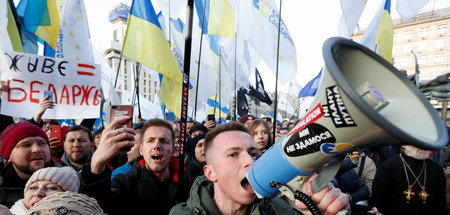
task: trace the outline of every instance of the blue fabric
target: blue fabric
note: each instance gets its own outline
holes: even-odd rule
[[[316,93],[318,89],[320,80],[321,80],[322,70],[321,70],[318,75],[306,84],[304,88],[303,87],[298,96],[298,98],[310,96],[315,96]]]
[[[121,173],[128,173],[131,169],[132,165],[128,162],[123,165],[119,167],[114,170],[113,171],[111,175],[111,180],[117,175]]]
[[[147,0],[134,0],[132,4],[131,10],[130,14],[134,16],[148,21],[159,27],[161,30],[161,27],[154,9],[153,5],[152,5],[151,1]]]

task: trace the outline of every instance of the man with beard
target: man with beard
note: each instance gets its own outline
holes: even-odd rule
[[[174,215],[185,214],[247,214],[251,215],[262,214],[299,214],[294,209],[285,202],[279,198],[263,199],[257,199],[254,191],[246,178],[247,173],[250,167],[259,154],[253,139],[249,134],[247,128],[242,124],[235,122],[229,122],[209,131],[205,139],[204,149],[206,158],[206,164],[204,167],[204,176],[198,176],[192,187],[189,200],[185,203],[179,204],[172,209],[169,213]],[[348,197],[336,188],[334,188],[330,182],[326,187],[316,193],[311,197],[316,203],[320,210],[329,214],[335,214],[342,208],[348,206]],[[304,204],[297,200],[295,203],[298,209],[306,209]],[[311,195],[311,189],[308,183],[306,187],[306,194]]]
[[[135,139],[135,132],[130,128],[117,128],[118,125],[126,123],[130,118],[115,119],[104,131],[97,150],[94,153],[90,165],[85,165],[81,173],[81,184],[80,191],[97,199],[102,208],[109,214],[140,214],[144,211],[148,211],[153,214],[168,214],[170,208],[176,204],[187,200],[189,189],[189,182],[185,180],[179,181],[176,170],[170,169],[169,163],[174,149],[175,135],[172,127],[169,122],[159,119],[152,119],[144,123],[142,128],[142,132],[140,153],[144,159],[135,162],[129,172],[118,174],[111,180],[111,171],[106,167],[106,163],[110,160],[123,148],[133,146]]]
[[[402,152],[398,155],[394,156],[383,162],[377,170],[372,186],[372,195],[370,203],[377,208],[383,214],[448,214],[446,211],[446,179],[442,168],[432,160],[428,158],[431,152],[427,150],[423,150],[411,145],[405,145]]]
[[[0,149],[0,153],[3,159],[4,166],[0,170],[0,204],[10,207],[16,201],[23,198],[24,189],[27,181],[35,171],[45,167],[54,166],[55,164],[51,159],[50,154],[50,150],[48,137],[41,128],[26,121],[24,121],[10,125],[2,132],[0,140],[1,144]]]
[[[94,145],[93,142],[93,136],[90,130],[83,126],[73,126],[68,129],[65,136],[64,145],[64,149],[65,153],[63,155],[61,161],[61,165],[68,166],[73,168],[79,172],[82,168],[85,163],[89,163]]]

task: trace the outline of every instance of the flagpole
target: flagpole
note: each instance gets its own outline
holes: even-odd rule
[[[202,44],[204,29],[204,23],[206,7],[205,8],[206,0],[204,0],[204,4],[202,15],[202,25],[200,39],[200,44],[198,61],[197,76],[196,87],[195,94],[194,113],[194,120],[196,121],[197,104],[198,96],[198,90],[200,75],[201,58],[202,50]]]
[[[120,54],[119,63],[117,69],[115,81],[114,86],[114,91],[116,88],[117,82],[120,70],[121,63],[122,59],[122,54]]]
[[[279,63],[279,58],[280,40],[281,22],[281,16],[282,0],[280,0],[279,17],[278,22],[278,28],[277,47],[277,51],[276,68],[276,72],[275,91],[275,98],[274,113],[273,132],[272,138],[273,142],[275,141],[276,131],[277,110],[278,94],[277,96],[278,79],[279,67],[278,69]]]
[[[139,89],[139,81],[141,68],[141,64],[139,63],[137,63],[136,67],[137,79],[137,83],[136,88],[137,94],[136,92],[137,96],[138,112],[138,119],[142,119],[141,111],[140,106]],[[134,109],[134,106],[133,107]]]
[[[234,52],[235,50],[234,59],[234,87],[235,97],[234,101],[235,101],[233,105],[234,105],[233,117],[233,121],[236,121],[236,117],[237,101],[237,30],[235,33],[235,47]]]
[[[193,12],[193,6],[194,0],[188,0],[187,3],[186,31],[185,36],[184,62],[183,75],[182,97],[181,108],[181,114],[180,137],[179,161],[178,172],[178,181],[180,184],[184,177],[184,158],[185,150],[184,145],[187,139],[186,136],[187,112],[188,100],[189,83],[191,50],[192,44],[192,34]]]

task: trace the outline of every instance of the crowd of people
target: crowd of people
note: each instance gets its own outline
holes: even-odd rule
[[[179,157],[179,121],[171,122],[161,119],[149,119],[134,124],[133,128],[122,127],[130,118],[115,119],[105,128],[92,131],[93,120],[87,118],[79,125],[68,128],[63,139],[50,137],[50,125],[59,125],[58,120],[40,119],[47,108],[53,108],[53,103],[43,99],[40,104],[40,108],[33,118],[15,123],[9,116],[1,116],[0,156],[0,214],[53,214],[57,211],[76,211],[80,214],[139,214],[143,212],[154,214],[290,214],[307,213],[307,205],[297,200],[292,204],[283,198],[258,199],[246,178],[247,173],[253,162],[274,144],[282,144],[277,141],[293,129],[295,122],[286,121],[272,124],[269,118],[260,119],[248,114],[235,122],[229,122],[218,125],[212,120],[200,122],[192,121],[187,122],[188,135],[184,157]],[[352,152],[348,154],[335,178],[319,192],[312,193],[308,184],[317,174],[310,177],[306,185],[306,192],[323,213],[330,214],[341,212],[350,214],[447,214],[445,189],[446,181],[442,168],[430,158],[430,152],[405,144],[400,147],[390,146],[377,149]],[[179,162],[185,162],[184,175],[179,175]],[[67,203],[76,198],[79,204]]]

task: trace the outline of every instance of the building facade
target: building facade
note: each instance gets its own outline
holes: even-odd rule
[[[421,81],[431,80],[440,75],[445,74],[450,72],[450,8],[440,9],[418,14],[411,18],[405,21],[398,19],[393,19],[394,29],[393,48],[392,52],[394,66],[398,69],[407,71],[408,76],[415,73],[415,67],[417,62],[420,72],[419,76]],[[353,35],[352,39],[359,42],[364,32],[358,32]]]

